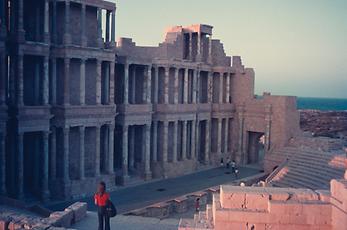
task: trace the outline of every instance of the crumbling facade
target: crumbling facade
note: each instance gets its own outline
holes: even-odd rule
[[[112,189],[118,184],[124,185],[154,178],[166,178],[218,166],[221,158],[231,157],[241,164],[255,164],[261,162],[263,157],[272,147],[285,145],[300,129],[295,97],[283,97],[266,94],[261,98],[254,97],[254,70],[243,66],[240,57],[226,57],[221,41],[212,38],[212,25],[177,26],[167,29],[164,42],[157,47],[138,47],[130,38],[121,38],[115,43],[115,4],[99,0],[41,0],[32,2],[21,0],[1,0],[0,62],[1,66],[0,105],[1,171],[0,186],[2,194],[23,199],[35,197],[44,199],[80,197],[92,193],[98,180],[104,180]]]

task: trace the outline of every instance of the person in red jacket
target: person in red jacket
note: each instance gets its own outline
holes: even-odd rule
[[[107,216],[106,207],[110,197],[109,193],[106,192],[106,186],[105,182],[100,182],[97,189],[97,192],[94,196],[95,205],[98,207],[98,221],[99,223],[98,230],[110,230],[110,219],[108,215]],[[105,225],[105,229],[104,227]]]

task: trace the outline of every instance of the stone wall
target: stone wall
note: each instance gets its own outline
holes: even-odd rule
[[[307,189],[274,188],[258,187],[246,187],[222,186],[219,194],[214,194],[213,201],[212,210],[201,215],[196,216],[194,220],[181,220],[179,230],[207,229],[213,229],[217,230],[228,229],[250,229],[263,230],[267,229],[282,230],[292,229],[301,230],[312,230],[316,229],[327,230],[345,230],[347,225],[347,171],[344,179],[340,180],[331,180],[331,190],[319,190],[315,191]]]
[[[34,215],[25,214],[20,212],[16,212],[6,211],[0,212],[0,230],[25,229],[40,229],[53,230],[58,228],[63,229],[70,228],[73,224],[78,222],[82,220],[86,216],[87,210],[87,204],[85,203],[78,202],[68,207],[63,211],[51,213],[48,217],[44,218],[38,217]]]

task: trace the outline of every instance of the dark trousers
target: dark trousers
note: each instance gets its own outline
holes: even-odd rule
[[[99,206],[98,209],[98,221],[99,223],[98,230],[110,230],[110,219],[107,215],[106,211],[106,207],[104,206]]]

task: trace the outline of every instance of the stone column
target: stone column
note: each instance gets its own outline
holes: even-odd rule
[[[232,75],[228,73],[227,75],[226,82],[226,96],[225,101],[226,103],[230,103],[229,99],[230,97],[230,75]]]
[[[51,136],[51,143],[50,147],[51,151],[50,164],[50,175],[52,180],[55,180],[56,178],[56,172],[57,174],[56,165],[57,156],[56,151],[56,128],[54,127],[52,127]]]
[[[265,108],[265,114],[266,112],[265,119],[266,124],[265,135],[265,148],[264,146],[265,151],[266,151],[270,150],[270,144],[271,130],[272,112],[272,105],[266,105]]]
[[[163,159],[162,157],[163,163],[167,163],[168,161],[168,121],[164,121],[163,124],[163,152],[162,150],[163,154]]]
[[[85,105],[85,84],[86,68],[86,60],[82,58],[81,60],[80,67],[80,105]]]
[[[49,132],[43,132],[43,160],[42,158],[43,163],[43,167],[42,172],[43,172],[42,179],[42,199],[45,200],[49,199],[50,195],[49,188]]]
[[[17,57],[17,62],[18,67],[17,72],[18,79],[17,80],[17,105],[19,106],[23,106],[24,104],[23,98],[24,94],[24,83],[23,74],[24,70],[23,61],[23,55],[21,54],[20,53]]]
[[[111,32],[111,45],[114,46],[115,46],[115,37],[116,21],[116,10],[113,10],[111,15],[112,19]]]
[[[197,121],[195,120],[192,121],[191,132],[191,148],[190,153],[191,151],[191,159],[194,159],[195,158],[196,148],[196,125]]]
[[[49,104],[49,58],[48,56],[44,56],[43,69],[43,105],[45,105],[45,106]]]
[[[174,104],[178,104],[179,86],[179,69],[177,68],[175,68],[174,81]]]
[[[51,61],[52,76],[51,81],[52,81],[51,85],[52,85],[51,91],[52,89],[51,96],[51,101],[52,105],[56,105],[57,101],[57,95],[56,91],[57,87],[57,69],[56,58],[52,58]]]
[[[106,27],[105,36],[105,40],[108,44],[110,41],[110,14],[111,12],[107,10],[106,15]]]
[[[188,103],[188,84],[189,76],[188,78],[189,74],[189,69],[185,69],[184,82],[184,88],[183,86],[184,92],[183,103],[186,104]]]
[[[124,90],[123,94],[124,93],[123,97],[124,99],[124,103],[125,105],[129,104],[129,66],[130,65],[126,64],[124,66]]]
[[[6,157],[5,153],[6,149],[6,140],[5,142],[6,137],[6,133],[0,133],[0,194],[3,195],[7,195],[6,184]]]
[[[152,140],[153,147],[152,152],[153,150],[153,156],[152,160],[153,162],[157,162],[158,159],[157,154],[158,154],[157,151],[157,140],[158,136],[157,138],[158,123],[157,121],[153,121],[153,142]]]
[[[201,102],[200,98],[200,94],[202,93],[200,90],[200,73],[201,73],[199,69],[197,70],[196,71],[196,95],[195,93],[196,99],[196,103],[200,104],[199,103]]]
[[[224,139],[225,137],[224,146],[224,153],[228,153],[229,139],[229,118],[226,118],[225,121],[225,132],[224,137],[225,135]]]
[[[189,32],[189,50],[188,59],[192,61],[193,61],[192,48],[193,36],[192,32]]]
[[[130,134],[129,140],[130,138],[129,151],[129,167],[132,171],[134,169],[135,163],[135,126],[132,126],[129,130],[129,136]]]
[[[49,43],[50,42],[49,31],[49,0],[45,0],[44,5],[44,41],[45,43]]]
[[[201,32],[198,32],[197,43],[197,50],[196,61],[199,62],[201,61]]]
[[[82,47],[86,47],[88,45],[87,42],[88,44],[86,33],[86,5],[83,1],[81,7],[81,45]]]
[[[187,158],[187,121],[182,121],[182,130],[183,128],[182,133],[182,160],[186,160]]]
[[[6,68],[7,70],[6,63],[6,56],[5,52],[4,52],[0,54],[0,105],[6,104],[6,82],[7,84],[6,75]]]
[[[70,60],[69,58],[65,58],[64,61],[64,105],[66,106],[70,105],[70,87],[69,83],[70,75]]]
[[[52,39],[53,43],[57,43],[57,5],[56,1],[53,1],[52,4],[53,4],[52,15]]]
[[[224,73],[219,73],[219,101],[218,99],[219,103],[223,103],[223,83]]]
[[[192,81],[192,86],[193,84],[192,89],[193,89],[192,96],[192,103],[195,104],[197,103],[197,71],[195,70],[193,70]]]
[[[177,162],[177,143],[178,135],[177,130],[178,122],[176,121],[172,122],[174,123],[173,128],[173,161],[174,163]]]
[[[150,167],[150,125],[145,125],[144,129],[144,138],[145,142],[144,144],[145,152],[144,156],[145,170],[144,174],[145,180],[150,180],[152,177],[152,173]]]
[[[200,121],[198,120],[196,120],[196,150],[195,155],[198,160],[201,160],[199,159],[200,157],[201,146],[200,127]]]
[[[103,48],[102,30],[102,10],[101,8],[97,8],[97,21],[98,19],[97,28],[97,43],[99,48]]]
[[[158,76],[159,78],[158,73],[159,75],[159,70],[157,66],[155,66],[154,69],[155,73],[154,74],[154,89],[153,91],[154,95],[154,99],[153,103],[156,104],[158,103],[158,96],[159,86],[158,88],[159,81]]]
[[[212,35],[210,35],[209,40],[209,50],[208,59],[208,63],[212,64],[212,60],[213,62],[212,57]]]
[[[151,70],[151,66],[147,66],[145,70],[145,82],[146,80],[145,85],[145,97],[146,95],[144,102],[148,104],[152,103],[151,102],[151,76],[152,72]]]
[[[152,79],[152,66],[148,66],[147,73],[147,104],[151,104],[152,90],[151,79],[152,81],[151,77]]]
[[[17,21],[18,19],[17,26],[18,24],[17,31],[18,35],[17,39],[18,38],[20,42],[24,42],[25,40],[25,39],[24,22],[24,3],[23,5],[24,0],[19,0],[17,1],[18,5],[18,14]]]
[[[18,199],[22,199],[24,195],[24,151],[23,147],[24,143],[24,133],[18,133],[17,138],[17,142],[18,154],[17,163],[18,181],[17,180],[18,188]]]
[[[101,104],[101,83],[102,67],[102,61],[98,60],[97,59],[96,66],[96,104],[99,105]]]
[[[218,118],[218,123],[217,138],[217,154],[221,154],[222,152],[222,142],[221,144],[222,138],[222,119],[220,118]]]
[[[136,104],[136,69],[137,69],[135,65],[134,64],[131,72],[130,70],[131,76],[131,87],[129,89],[131,97],[130,102],[132,104]]]
[[[79,140],[80,150],[80,155],[79,162],[80,160],[79,167],[80,171],[79,172],[79,176],[80,180],[84,180],[85,178],[85,128],[84,126],[80,126],[79,129],[79,134],[80,142]]]
[[[64,141],[63,142],[64,152],[63,161],[62,159],[63,165],[63,180],[65,185],[69,183],[70,182],[69,169],[69,135],[70,129],[71,128],[67,127],[63,129],[63,137]]]
[[[111,105],[115,104],[115,62],[110,62],[110,77],[109,81],[110,79],[109,100],[109,104]]]
[[[122,165],[123,177],[127,177],[128,175],[128,125],[124,125],[123,127],[122,138],[122,155],[123,161]]]
[[[164,85],[164,104],[168,104],[169,102],[169,67],[165,67]]]
[[[237,163],[244,163],[243,160],[243,141],[244,123],[244,106],[240,106],[239,109],[239,117],[238,115],[239,123],[239,127],[238,144],[238,151],[237,160],[236,158]]]
[[[210,145],[210,134],[211,126],[211,122],[210,120],[206,120],[206,126],[205,143],[205,164],[208,164],[209,162]]]
[[[99,177],[100,175],[100,126],[96,126],[95,129],[96,127],[96,134],[95,151],[95,177]]]
[[[109,149],[108,158],[108,170],[107,170],[109,174],[114,174],[114,132],[115,126],[116,125],[112,124],[110,125],[109,126],[109,146],[108,151]]]
[[[212,82],[213,76],[213,72],[209,72],[208,75],[208,81],[207,92],[208,96],[207,94],[208,103],[212,103],[212,91],[213,93],[212,88],[213,90]]]
[[[65,45],[69,45],[71,42],[70,25],[70,0],[66,0],[65,3],[65,22],[64,33],[63,42]]]

